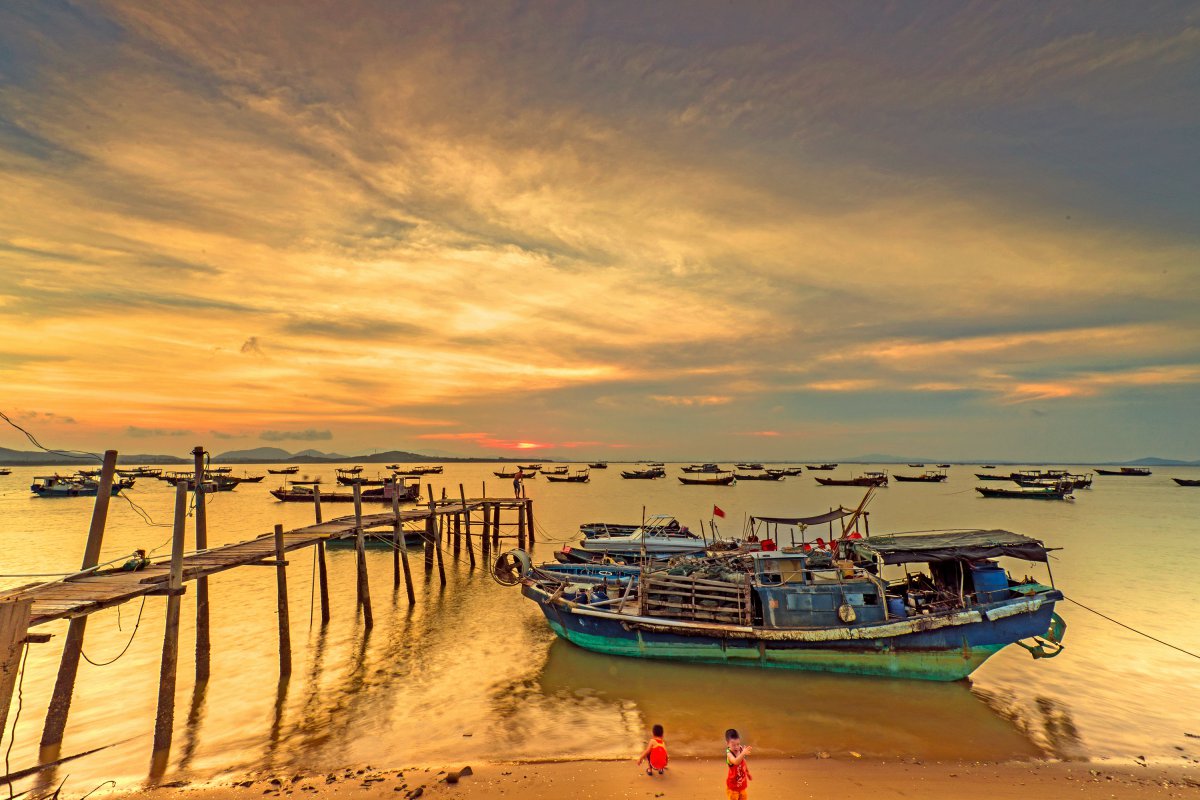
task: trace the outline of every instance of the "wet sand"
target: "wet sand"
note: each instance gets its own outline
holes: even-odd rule
[[[270,775],[223,785],[188,786],[175,784],[127,795],[162,800],[246,800],[264,797],[356,798],[360,800],[434,798],[473,800],[519,797],[528,800],[598,800],[612,798],[723,798],[725,768],[720,760],[676,759],[663,777],[649,777],[630,760],[475,764],[461,778],[444,770],[417,768],[402,769],[362,766],[319,775]],[[875,800],[892,797],[934,800],[983,797],[989,800],[1027,800],[1031,797],[1128,798],[1200,798],[1200,768],[1096,762],[1010,762],[995,764],[976,762],[876,762],[835,759],[797,758],[752,760],[753,780],[749,790],[752,798],[844,798],[848,800]]]

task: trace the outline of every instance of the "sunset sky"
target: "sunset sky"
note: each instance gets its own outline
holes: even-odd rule
[[[510,454],[515,447],[565,458],[833,458],[880,452],[945,458],[1044,459],[1200,458],[1200,5],[1141,3],[833,3],[815,4],[665,3],[71,3],[51,0],[0,5],[0,407],[51,445],[183,454],[198,442],[217,452],[267,445],[353,453],[394,448],[468,455]],[[11,429],[0,446],[26,447]]]

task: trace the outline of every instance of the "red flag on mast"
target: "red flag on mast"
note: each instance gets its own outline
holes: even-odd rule
[[[712,515],[718,517],[725,518],[725,512],[718,506],[714,505]]]

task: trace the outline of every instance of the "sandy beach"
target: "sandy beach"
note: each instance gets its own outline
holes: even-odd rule
[[[385,768],[367,764],[321,775],[265,775],[225,784],[190,785],[177,783],[127,795],[164,800],[243,800],[256,797],[355,798],[361,800],[430,797],[465,800],[519,797],[529,800],[588,800],[604,798],[724,798],[724,765],[718,760],[676,759],[664,776],[647,777],[631,760],[477,764],[467,768]],[[754,760],[751,796],[757,798],[844,798],[858,800],[893,797],[939,799],[985,797],[991,800],[1073,797],[1087,798],[1200,797],[1200,768],[1105,762],[874,762],[835,759],[799,758]]]

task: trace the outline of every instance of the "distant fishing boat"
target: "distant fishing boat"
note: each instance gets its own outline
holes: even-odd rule
[[[715,463],[707,463],[703,464],[693,464],[680,469],[685,473],[691,474],[704,473],[716,473],[722,471],[719,465]]]
[[[552,475],[564,475],[568,473],[569,467],[565,465],[558,465],[560,466],[548,467],[544,467],[540,470],[542,474],[547,476]]]
[[[519,475],[523,480],[528,480],[536,478],[538,473],[536,472],[528,472],[528,473],[518,470],[510,473],[501,471],[494,471],[493,473],[497,478],[514,479]]]
[[[1192,487],[1200,486],[1200,479],[1194,479],[1172,478],[1179,486]]]
[[[735,468],[747,471],[763,470],[763,465],[759,463],[754,463],[741,463],[735,464]]]
[[[360,491],[361,502],[378,503],[390,503],[394,494],[398,495],[398,502],[412,502],[420,499],[421,481],[411,478],[401,479],[397,494],[394,483],[390,482],[382,487]],[[314,502],[313,482],[290,482],[286,488],[271,490],[270,494],[282,502]],[[354,492],[321,492],[320,497],[322,503],[329,502],[340,503],[354,501]]]
[[[1065,624],[1053,611],[1064,595],[1051,584],[1013,580],[995,559],[1005,557],[1044,563],[1048,557],[1042,541],[1000,530],[852,538],[853,516],[829,551],[797,548],[733,553],[640,568],[636,575],[620,568],[535,566],[520,549],[503,554],[493,566],[493,578],[505,585],[520,585],[523,595],[538,605],[555,634],[583,648],[612,655],[728,665],[820,671],[946,681],[964,679],[994,654],[1014,642],[1042,659],[1061,653]],[[880,573],[884,566],[905,569],[889,580]]]
[[[992,465],[988,464],[986,465],[981,465],[981,468],[986,469],[996,469],[995,465]]]
[[[1063,470],[1053,470],[1044,472],[1030,470],[1011,474],[1008,478],[1022,487],[1033,487],[1065,485],[1072,489],[1080,489],[1091,488],[1093,481],[1093,477],[1090,473],[1085,475],[1070,474]]]
[[[798,476],[802,475],[803,469],[797,465],[793,467],[777,468],[767,468],[767,473],[777,474],[781,474],[785,476]]]
[[[1070,487],[1062,485],[1050,486],[1027,487],[1011,488],[976,487],[976,491],[987,498],[1007,498],[1045,500],[1073,500]]]
[[[780,481],[784,479],[785,473],[781,471],[766,471],[768,472],[748,473],[735,473],[735,476],[738,481],[746,480],[753,481]]]
[[[6,476],[11,474],[11,470],[6,468],[0,468],[0,476]]]
[[[35,476],[33,484],[29,487],[31,492],[43,498],[52,498],[90,496],[97,496],[99,492],[99,481],[88,478],[82,475],[66,477],[55,474],[50,476]],[[116,496],[129,485],[124,481],[117,481],[112,484],[111,495]]]
[[[587,483],[590,479],[589,470],[585,468],[568,474],[566,473],[561,474],[555,473],[543,473],[547,481],[555,483]]]
[[[388,464],[390,465],[385,465],[385,469],[392,470],[399,470],[401,465],[397,464]]]
[[[883,487],[888,485],[888,476],[886,472],[876,471],[867,471],[858,476],[847,479],[840,479],[816,477],[815,479],[821,486],[838,486]]]
[[[909,475],[893,474],[891,477],[900,482],[940,483],[948,480],[948,475],[944,472],[932,470],[928,470],[920,475]]]
[[[240,483],[260,483],[265,479],[265,475],[250,476],[246,475],[239,478]]]
[[[382,486],[390,482],[392,478],[384,478],[380,477],[374,478],[363,478],[359,473],[350,473],[340,469],[335,471],[337,485],[352,486],[356,484],[366,487],[373,487]]]
[[[922,463],[911,463],[907,465],[911,468],[924,468],[926,464]]]
[[[1152,473],[1150,469],[1138,467],[1122,467],[1117,470],[1109,470],[1098,468],[1094,471],[1099,475],[1108,476],[1137,476],[1139,477],[1150,476]]]
[[[358,465],[351,467],[338,470],[347,474],[357,474],[361,473],[364,469],[364,467],[360,465]]]
[[[711,473],[698,476],[679,476],[678,479],[683,485],[698,485],[727,486],[731,485],[735,482],[736,478],[735,474],[731,472],[719,472],[717,473]]]
[[[645,557],[650,559],[703,553],[706,547],[705,540],[682,525],[671,515],[651,515],[642,525],[634,526],[633,531],[625,532],[624,526],[612,526],[613,529],[582,539],[577,547],[564,547],[556,559],[572,562],[587,561],[598,561],[607,558],[617,561],[635,561]]]
[[[1008,481],[1012,480],[1011,475],[989,474],[975,473],[975,477],[980,480],[991,481]]]
[[[519,468],[524,471],[532,471],[536,472],[541,470],[543,465],[539,463],[540,464],[521,465]]]
[[[949,469],[951,466],[951,464],[937,464],[936,466],[941,469]]]
[[[272,469],[268,468],[268,473],[278,475],[287,475],[296,474],[299,470],[299,466],[288,466],[288,467],[277,469]]]
[[[812,471],[832,471],[839,465],[835,463],[834,464],[806,465],[806,468]]]
[[[629,479],[652,479],[666,477],[666,473],[664,467],[649,467],[642,469],[637,469],[625,470],[621,472],[622,478]]]
[[[608,462],[594,462],[587,465],[592,469],[608,469]]]

